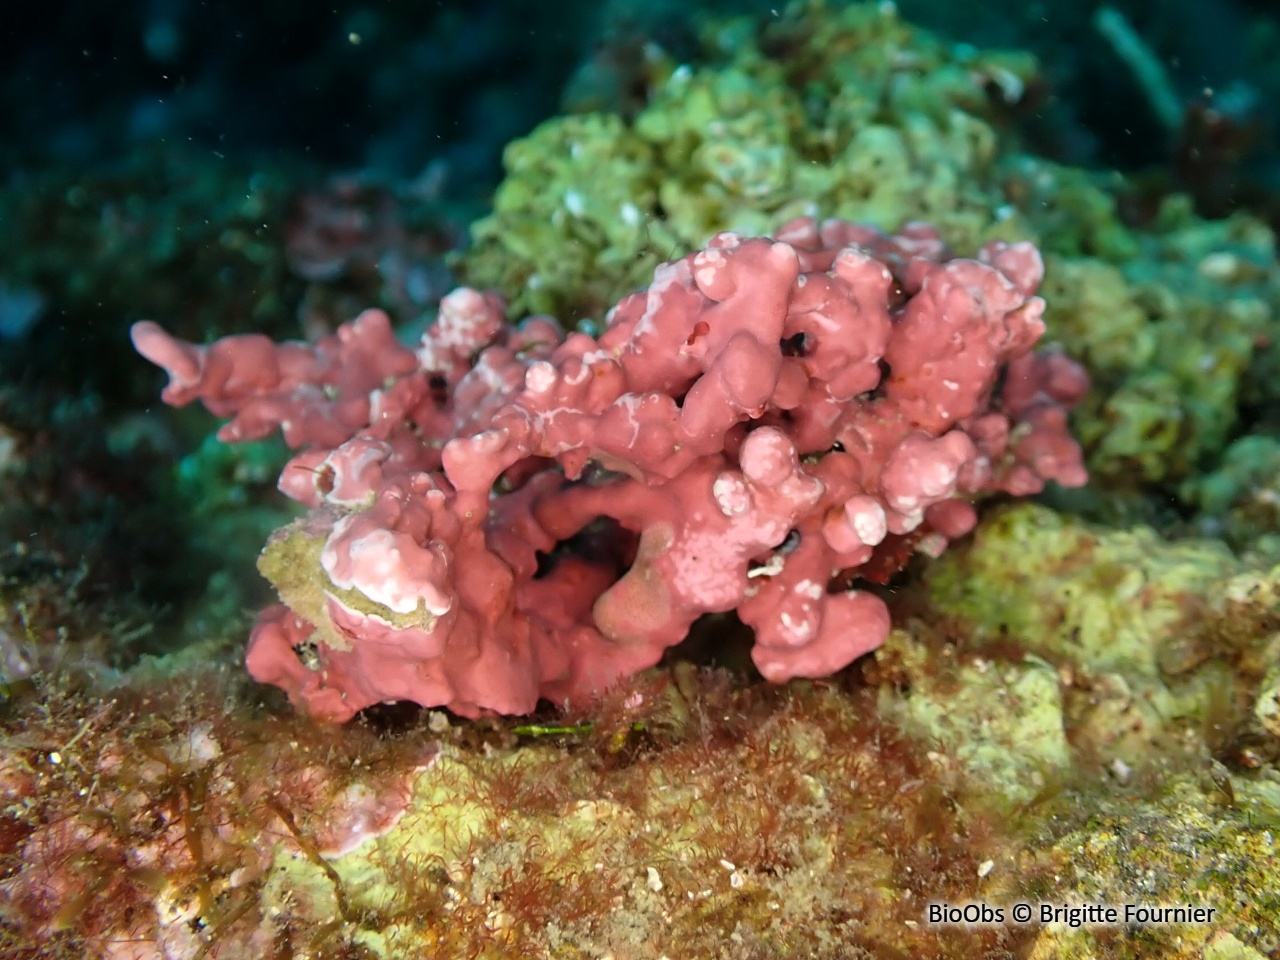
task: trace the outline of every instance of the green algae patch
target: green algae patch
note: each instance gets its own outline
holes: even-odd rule
[[[1009,639],[1054,662],[1068,662],[1098,670],[1120,670],[1146,676],[1156,675],[1158,652],[1186,625],[1190,604],[1198,598],[1218,596],[1232,576],[1244,572],[1243,566],[1222,544],[1212,541],[1168,542],[1147,527],[1110,531],[1032,504],[1000,511],[984,521],[969,543],[957,547],[928,568],[925,578],[930,599],[940,613],[965,620],[980,638]]]
[[[1215,468],[1190,479],[1183,485],[1183,498],[1202,512],[1201,528],[1221,537],[1232,546],[1253,555],[1262,563],[1280,564],[1280,438],[1267,434],[1249,434],[1232,441]]]
[[[1273,633],[1280,627],[1280,568],[1259,567],[1235,556],[1218,541],[1200,540],[1169,541],[1145,527],[1111,531],[1033,504],[998,510],[983,521],[972,538],[927,567],[921,590],[932,615],[951,625],[971,659],[989,651],[999,664],[1024,658],[1053,665],[1060,677],[1065,730],[1076,757],[1127,776],[1129,770],[1183,750],[1188,737],[1217,751],[1244,742],[1271,722],[1265,700],[1271,687],[1264,679],[1277,656]],[[970,684],[980,692],[985,679],[968,673],[957,686],[959,703],[968,702]],[[1262,701],[1250,721],[1247,705]],[[963,722],[938,712],[949,723]]]
[[[1158,956],[1175,960],[1224,956],[1250,957],[1270,954],[1280,941],[1275,919],[1280,916],[1280,881],[1276,826],[1279,813],[1274,783],[1220,773],[1217,779],[1185,773],[1170,778],[1160,796],[1141,800],[1130,796],[1096,800],[1096,812],[1085,824],[1061,837],[1043,856],[1060,864],[1053,900],[1064,902],[1157,907],[1190,906],[1214,911],[1207,922],[1151,924],[1073,929],[1062,923],[1045,926],[1031,957],[1132,958]]]
[[[1072,417],[1096,485],[1115,493],[1152,495],[1157,508],[1166,494],[1196,505],[1195,478],[1217,468],[1228,443],[1266,428],[1260,413],[1277,400],[1280,329],[1280,274],[1274,234],[1264,222],[1241,212],[1217,221],[1200,218],[1187,195],[1165,195],[1140,219],[1120,208],[1135,192],[1123,177],[1068,167],[1023,152],[1015,121],[1032,107],[1023,94],[1044,81],[1040,66],[1027,54],[954,44],[903,21],[892,4],[790,3],[765,24],[739,18],[707,27],[701,61],[678,67],[658,55],[649,92],[633,117],[601,112],[552,118],[506,148],[506,176],[494,195],[493,212],[472,224],[472,245],[454,260],[460,278],[471,286],[500,288],[517,314],[548,312],[571,324],[599,326],[613,302],[650,283],[655,264],[699,247],[720,230],[769,235],[795,216],[838,217],[894,231],[910,221],[927,221],[957,254],[972,257],[987,240],[1032,240],[1044,253],[1047,336],[1088,367],[1095,386]]]
[[[706,32],[705,66],[659,69],[649,100],[631,121],[604,112],[554,118],[508,147],[504,155],[506,177],[495,194],[493,213],[472,225],[473,245],[455,263],[465,283],[501,288],[517,312],[548,312],[570,321],[601,320],[610,304],[649,281],[655,264],[701,245],[721,229],[763,235],[796,215],[842,216],[894,230],[909,220],[928,220],[967,253],[995,235],[1016,240],[1027,232],[1013,207],[994,217],[992,211],[1001,205],[992,180],[999,138],[990,124],[1002,111],[987,91],[998,83],[1015,101],[1037,71],[1032,57],[952,45],[909,25],[888,5],[856,4],[837,10],[819,4],[789,6],[774,35],[756,33],[746,18],[727,21]],[[765,50],[786,47],[786,57]]]
[[[437,620],[420,602],[416,609],[408,613],[397,612],[369,598],[357,589],[339,587],[330,580],[321,563],[321,555],[334,521],[340,514],[335,511],[293,521],[276,531],[270,538],[259,556],[258,571],[275,587],[282,601],[315,627],[315,640],[335,650],[347,650],[351,640],[334,627],[326,609],[330,597],[362,615],[376,617],[398,629],[418,628],[428,632]]]
[[[876,656],[880,671],[892,671],[899,683],[880,687],[879,712],[923,743],[929,744],[935,756],[957,766],[988,802],[1016,807],[1031,800],[1051,782],[1069,775],[1074,760],[1066,736],[1060,674],[1050,663],[1030,655],[1016,663],[978,656],[959,663],[950,647],[939,651],[897,629]]]

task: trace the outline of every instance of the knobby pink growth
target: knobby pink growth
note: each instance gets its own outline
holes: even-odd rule
[[[276,534],[275,542],[318,542],[311,591],[279,584],[286,604],[264,611],[248,645],[248,670],[318,716],[341,721],[373,703],[405,699],[466,714],[529,712],[539,699],[579,701],[655,662],[704,614],[734,611],[755,632],[754,661],[768,680],[825,676],[881,644],[891,627],[886,606],[866,585],[895,573],[914,549],[935,555],[975,525],[974,499],[987,492],[1028,495],[1051,480],[1077,486],[1086,480],[1079,447],[1068,433],[1066,412],[1089,388],[1083,369],[1058,352],[1031,353],[1043,333],[1040,254],[1029,244],[991,244],[974,260],[953,258],[931,228],[915,223],[893,236],[846,222],[800,219],[783,226],[774,239],[718,234],[705,249],[658,267],[651,286],[616,305],[600,338],[565,332],[548,317],[509,324],[499,298],[464,288],[452,292],[416,350],[397,343],[386,315],[370,310],[313,346],[239,335],[199,348],[142,322],[132,332],[138,350],[171,374],[163,399],[178,405],[197,399],[229,421],[219,435],[228,441],[259,437],[278,427],[297,452],[279,486],[313,513]]]

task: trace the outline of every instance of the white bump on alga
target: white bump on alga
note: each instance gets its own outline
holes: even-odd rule
[[[726,263],[726,258],[720,250],[710,249],[699,252],[695,257],[693,263],[695,280],[698,285],[704,287],[714,284],[718,271]]]
[[[807,618],[797,623],[789,612],[783,611],[780,616],[780,621],[784,633],[790,641],[797,644],[809,639],[814,634],[814,626],[811,620]]]
[[[928,468],[921,471],[920,480],[920,486],[923,493],[928,497],[932,498],[953,492],[958,473],[957,467],[944,461],[936,461]]]
[[[556,381],[556,371],[554,366],[546,361],[536,361],[530,365],[525,374],[525,387],[533,393],[545,393],[552,389]]]
[[[870,546],[875,546],[882,542],[887,534],[887,518],[882,506],[871,497],[861,496],[850,498],[845,505],[846,516],[853,530],[863,544]]]
[[[824,586],[810,579],[805,579],[798,582],[793,588],[796,593],[813,600],[820,599],[825,592]]]
[[[726,516],[735,516],[743,514],[749,509],[750,501],[746,486],[740,478],[728,473],[721,473],[713,483],[713,494],[722,513]]]
[[[889,497],[889,502],[894,509],[901,513],[909,513],[916,510],[919,506],[920,501],[919,497],[911,495],[901,494]]]

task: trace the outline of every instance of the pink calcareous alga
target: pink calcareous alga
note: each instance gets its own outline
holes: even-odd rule
[[[316,344],[276,343],[251,334],[193,346],[144,321],[133,328],[133,343],[171,376],[163,398],[174,405],[198,400],[228,419],[219,436],[228,441],[259,438],[278,428],[297,451],[279,486],[312,512],[274,537],[307,545],[309,590],[279,583],[284,603],[263,612],[249,642],[248,670],[318,716],[341,721],[375,702],[408,700],[465,714],[529,712],[539,700],[581,700],[654,663],[705,614],[733,611],[754,633],[753,661],[769,680],[829,675],[882,643],[891,627],[886,605],[866,585],[900,568],[913,550],[935,554],[975,525],[974,498],[988,492],[1029,495],[1051,480],[1070,487],[1086,481],[1080,450],[1067,431],[1067,411],[1089,387],[1082,368],[1056,351],[1032,352],[1042,334],[1041,257],[1031,244],[989,244],[976,259],[953,258],[930,227],[914,224],[891,236],[847,222],[801,219],[765,239],[719,234],[704,249],[658,267],[651,285],[615,306],[600,337],[565,332],[549,317],[509,324],[500,297],[464,288],[450,293],[416,349],[398,343],[386,314],[371,309]]]

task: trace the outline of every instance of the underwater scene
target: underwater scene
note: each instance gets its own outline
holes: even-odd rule
[[[804,0],[333,1],[66,0],[5,8],[0,77],[0,960],[846,960],[900,958],[1261,960],[1280,957],[1280,10],[1271,0],[1084,0],[1080,3]]]

